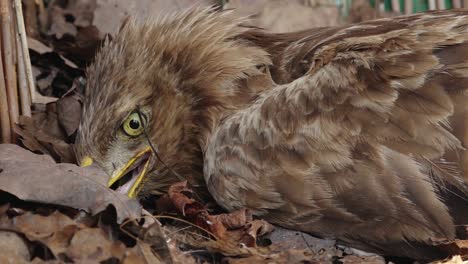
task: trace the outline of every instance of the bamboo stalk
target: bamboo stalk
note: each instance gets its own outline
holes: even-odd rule
[[[374,18],[376,18],[380,17],[380,15],[381,1],[379,0],[375,0],[375,5],[374,10],[375,8],[375,14]]]
[[[400,2],[399,0],[393,0],[391,1],[392,7],[392,11],[394,12],[401,13]]]
[[[10,143],[11,141],[11,130],[9,114],[8,109],[8,105],[6,88],[6,84],[4,76],[3,65],[2,53],[0,52],[0,126],[1,132],[0,136],[1,143]],[[2,46],[0,40],[0,49],[1,51]]]
[[[20,37],[21,46],[17,46],[22,48],[23,61],[17,62],[25,65],[25,72],[29,89],[30,98],[30,102],[34,102],[35,98],[35,87],[34,80],[32,72],[32,68],[29,54],[27,38],[24,22],[23,14],[22,9],[21,0],[15,0],[15,9],[17,25],[18,30],[17,31]]]
[[[404,8],[405,14],[412,14],[413,10],[413,1],[411,0],[405,0],[405,6]]]
[[[437,9],[440,10],[444,10],[446,9],[445,4],[445,0],[438,0],[436,1],[437,5]]]
[[[461,6],[461,0],[452,0],[453,8],[461,8],[462,4]]]
[[[13,40],[11,36],[11,30],[12,22],[10,8],[8,4],[9,0],[0,0],[0,11],[2,35],[2,43],[3,61],[4,75],[6,87],[9,114],[11,127],[18,122],[19,118],[18,100],[17,89],[15,85],[15,71],[13,61],[13,53],[12,55],[13,47]],[[11,137],[14,137],[13,133]]]
[[[467,147],[468,145],[468,109],[465,108],[466,110],[464,114],[464,121],[465,119],[464,126],[464,130],[463,143],[464,147]],[[464,174],[465,179],[468,179],[468,150],[466,149],[465,149],[462,156],[463,162],[462,166]]]
[[[20,99],[21,113],[22,115],[31,117],[31,106],[30,93],[28,88],[28,84],[26,74],[24,59],[23,52],[21,48],[21,43],[19,35],[17,33],[16,38],[16,44],[18,48],[17,54],[17,58],[18,64],[17,62],[18,80],[18,86]]]

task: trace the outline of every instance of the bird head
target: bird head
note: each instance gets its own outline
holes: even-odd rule
[[[87,83],[81,121],[75,147],[77,157],[83,167],[95,162],[109,174],[108,187],[132,197],[161,193],[172,183],[178,180],[176,175],[195,177],[202,176],[203,161],[202,155],[207,136],[214,127],[218,117],[224,111],[233,107],[247,96],[248,91],[239,84],[250,76],[259,74],[257,66],[269,64],[269,58],[266,52],[241,37],[248,29],[239,25],[243,20],[236,19],[228,12],[216,12],[212,9],[196,9],[140,23],[134,19],[127,20],[113,39],[106,42],[87,71]]]

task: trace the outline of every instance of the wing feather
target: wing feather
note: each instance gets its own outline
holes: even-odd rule
[[[451,131],[449,119],[454,113],[456,100],[467,99],[468,81],[468,11],[434,13],[379,20],[337,29],[311,31],[310,38],[301,33],[301,39],[265,48],[273,56],[272,78],[281,84],[261,93],[253,103],[225,118],[212,136],[205,152],[205,179],[214,197],[227,208],[248,207],[272,221],[287,226],[327,236],[334,236],[346,241],[359,241],[380,249],[382,243],[396,243],[411,241],[427,243],[434,238],[453,238],[455,233],[453,221],[434,175],[443,173],[432,173],[428,161],[440,159],[448,150],[463,149],[461,142]],[[446,180],[451,184],[465,188],[459,176]],[[223,193],[227,188],[231,194],[228,198]],[[224,168],[231,168],[227,174]]]

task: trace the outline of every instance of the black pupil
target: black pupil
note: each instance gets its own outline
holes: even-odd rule
[[[131,120],[130,120],[129,124],[130,128],[134,129],[135,130],[139,128],[140,126],[140,122],[138,120],[134,119],[133,119]]]

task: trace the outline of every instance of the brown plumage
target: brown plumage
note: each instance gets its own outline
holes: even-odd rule
[[[141,173],[143,182],[134,184],[139,197],[164,192],[170,184],[179,180],[174,174],[186,176],[195,184],[204,185],[219,204],[228,210],[248,207],[257,215],[279,225],[337,239],[353,246],[380,253],[425,258],[438,256],[437,250],[425,250],[432,240],[455,238],[455,223],[466,223],[467,219],[450,208],[456,202],[458,212],[468,211],[467,189],[456,164],[440,160],[447,151],[463,151],[462,142],[450,131],[451,118],[466,110],[468,83],[468,11],[445,11],[382,19],[344,27],[322,28],[287,34],[270,34],[259,29],[240,26],[242,20],[233,18],[229,12],[215,12],[210,9],[196,9],[141,24],[129,20],[114,39],[105,45],[88,71],[88,84],[82,122],[76,144],[78,157],[90,156],[111,175],[111,188],[132,187],[122,176],[133,169],[131,159],[147,147],[148,143],[142,130],[130,137],[122,125],[132,112],[141,111],[142,123],[166,167],[152,155],[147,160],[148,172]]]

